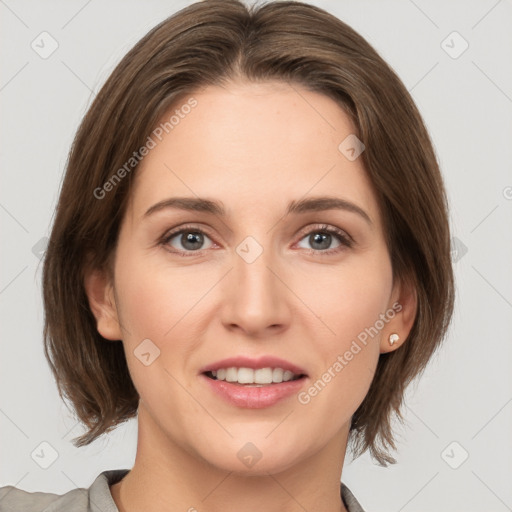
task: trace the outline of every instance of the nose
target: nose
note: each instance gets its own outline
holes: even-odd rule
[[[292,296],[286,284],[286,275],[281,266],[270,250],[264,250],[253,262],[234,252],[234,266],[224,283],[222,313],[222,323],[229,330],[239,330],[250,337],[267,337],[283,331],[289,326],[291,315],[290,301]]]

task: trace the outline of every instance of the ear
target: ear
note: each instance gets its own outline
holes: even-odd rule
[[[105,338],[111,340],[122,340],[122,333],[118,316],[117,307],[115,301],[114,289],[111,280],[107,275],[106,271],[96,269],[87,272],[84,278],[84,285],[91,310],[96,319],[97,327],[98,332]]]
[[[417,312],[417,293],[416,288],[410,279],[404,279],[396,282],[394,286],[389,305],[389,312],[394,311],[394,315],[386,325],[382,332],[382,336],[380,344],[380,352],[384,353],[393,351],[399,348],[406,340],[412,328]],[[389,337],[393,334],[398,335],[398,339],[391,345]]]

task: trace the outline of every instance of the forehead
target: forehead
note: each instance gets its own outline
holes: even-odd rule
[[[139,164],[132,192],[132,208],[137,217],[153,204],[169,196],[196,196],[216,198],[224,204],[228,213],[232,210],[249,214],[263,208],[284,208],[289,202],[310,195],[335,195],[348,198],[364,207],[374,219],[378,216],[375,196],[361,159],[349,161],[337,146],[356,131],[348,116],[335,101],[324,95],[310,91],[300,86],[277,82],[264,83],[234,83],[222,87],[211,86],[181,98],[162,118],[162,126],[174,116],[172,125],[168,124],[159,139],[154,137],[155,145]],[[182,108],[192,97],[195,103],[194,108]]]

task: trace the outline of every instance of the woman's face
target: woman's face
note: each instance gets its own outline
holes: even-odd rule
[[[111,315],[99,316],[98,329],[106,338],[123,340],[130,373],[141,398],[139,410],[139,432],[163,451],[177,447],[218,468],[255,474],[283,470],[347,438],[351,417],[365,397],[373,377],[380,352],[392,349],[387,341],[391,332],[406,336],[399,288],[393,286],[392,271],[376,197],[362,164],[350,119],[331,98],[282,83],[237,83],[224,88],[209,87],[180,101],[163,121],[179,110],[179,120],[159,136],[138,167],[130,202],[122,224],[116,251]],[[289,368],[298,379],[284,383],[267,383],[290,375],[282,371]],[[195,107],[180,109],[193,96]],[[217,370],[217,381],[204,371]]]

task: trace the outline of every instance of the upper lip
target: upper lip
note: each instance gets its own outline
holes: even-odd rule
[[[298,366],[283,359],[273,356],[267,355],[256,358],[251,358],[244,356],[240,356],[223,359],[207,365],[200,370],[200,373],[204,373],[217,370],[220,368],[228,368],[230,367],[259,369],[264,368],[281,368],[292,372],[297,375],[307,375],[305,371]]]

